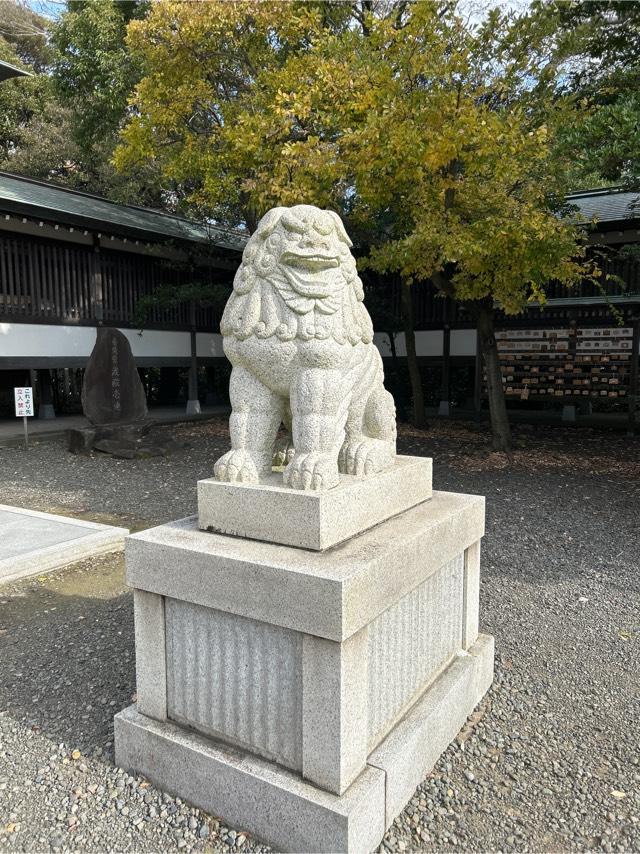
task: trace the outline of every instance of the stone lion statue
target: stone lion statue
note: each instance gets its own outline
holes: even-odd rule
[[[274,208],[264,216],[246,246],[221,323],[224,350],[233,367],[230,383],[231,414],[229,422],[232,448],[217,461],[214,470],[218,481],[257,482],[276,465],[284,465],[283,482],[288,487],[306,490],[326,490],[338,485],[339,473],[366,477],[393,465],[396,451],[395,407],[392,396],[384,389],[382,359],[373,342],[372,321],[363,303],[363,289],[350,248],[352,244],[337,213],[307,205]],[[290,434],[276,445],[276,437],[283,422]]]

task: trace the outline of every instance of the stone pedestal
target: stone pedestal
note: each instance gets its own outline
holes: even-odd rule
[[[403,456],[396,458],[395,466],[371,479],[362,479],[352,476],[341,476],[338,487],[324,492],[304,491],[283,487],[281,472],[275,471],[259,484],[227,483],[212,478],[198,481],[198,516],[200,529],[209,531],[315,550],[324,550],[350,538],[430,498],[432,494],[432,459]]]
[[[281,849],[291,851],[370,851],[492,683],[493,639],[478,634],[480,540],[484,532],[484,498],[431,491],[430,461],[400,458],[382,490],[377,478],[361,481],[345,477],[338,488],[320,497],[283,489],[279,480],[256,487],[200,482],[200,525],[195,517],[148,530],[127,539],[127,581],[135,590],[137,705],[119,714],[115,720],[116,762],[144,774],[157,784]],[[362,533],[343,528],[329,549],[320,535],[323,518],[331,518],[333,502],[359,521]],[[225,513],[222,491],[238,493],[227,500],[252,510],[229,531],[233,516]],[[226,529],[226,534],[203,531],[199,527]],[[287,506],[294,522],[287,528]]]

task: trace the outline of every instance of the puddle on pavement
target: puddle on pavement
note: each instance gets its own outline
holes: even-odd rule
[[[32,575],[12,582],[0,583],[0,638],[5,627],[16,620],[21,621],[41,613],[55,597],[66,597],[71,600],[94,599],[115,599],[128,591],[125,578],[124,552],[119,551],[90,557],[48,573]],[[73,509],[65,506],[53,505],[40,509],[45,512],[67,517],[127,528],[133,533],[150,527],[158,523],[127,516]]]
[[[103,599],[114,598],[122,594],[126,589],[124,556],[123,552],[117,552],[88,559],[52,573],[35,577],[42,588],[63,596],[74,596],[93,599]]]
[[[124,553],[120,551],[93,557],[46,574],[30,576],[26,578],[0,585],[0,641],[16,627],[33,619],[40,620],[44,614],[56,612],[68,614],[69,618],[84,607],[82,603],[88,600],[117,600],[129,591],[125,578]]]

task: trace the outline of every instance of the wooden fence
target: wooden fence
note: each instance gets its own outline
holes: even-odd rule
[[[179,285],[191,279],[190,273],[172,263],[153,257],[65,244],[12,235],[0,235],[0,316],[9,319],[36,322],[92,325],[101,322],[122,326],[134,326],[136,304],[141,298],[152,294],[163,285]],[[170,307],[161,308],[154,305],[150,310],[146,323],[149,327],[184,329],[192,328],[188,304],[181,303]],[[218,329],[219,313],[203,306],[196,313],[196,327],[206,330]],[[193,275],[201,280],[203,276],[214,278],[216,271],[197,270]],[[231,279],[231,274],[226,272],[226,278]]]

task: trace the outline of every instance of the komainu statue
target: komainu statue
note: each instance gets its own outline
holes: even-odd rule
[[[350,248],[352,244],[339,217],[333,212],[306,205],[276,208],[265,214],[248,243],[220,324],[225,352],[233,366],[230,383],[231,404],[230,431],[232,449],[215,463],[215,477],[224,481],[257,482],[276,465],[287,464],[283,474],[284,486],[307,490],[324,490],[337,486],[339,472],[366,477],[394,465],[396,436],[395,409],[392,397],[384,388],[382,359],[373,342],[372,321],[363,303],[364,292]],[[276,442],[276,437],[283,422],[290,435]]]

